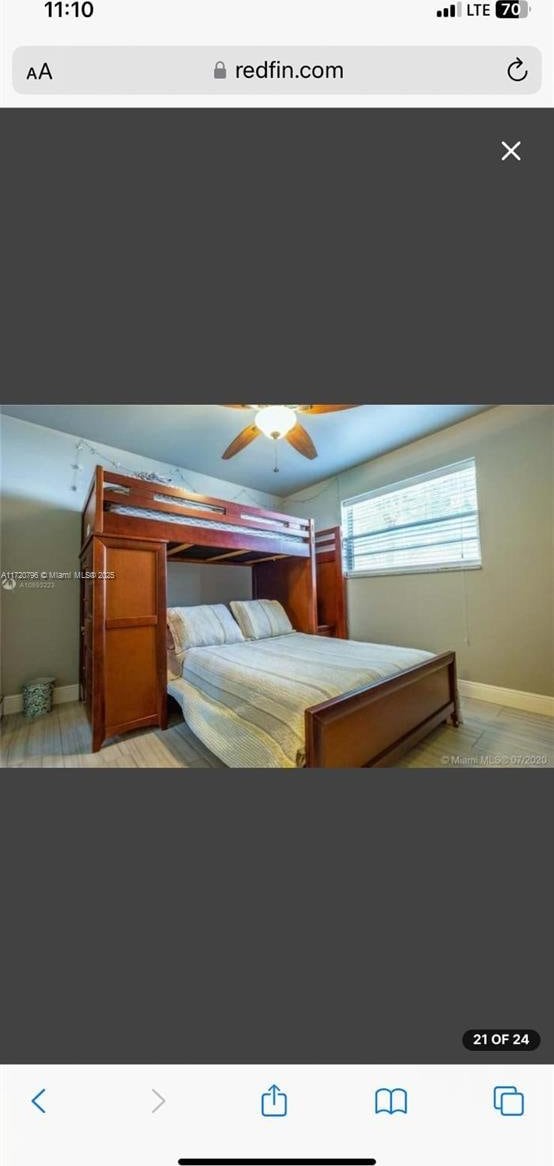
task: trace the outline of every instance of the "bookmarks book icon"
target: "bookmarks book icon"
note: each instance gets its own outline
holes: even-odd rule
[[[398,1113],[407,1114],[408,1099],[406,1090],[402,1088],[395,1088],[391,1090],[386,1088],[381,1088],[375,1092],[375,1113],[383,1112],[391,1114]]]

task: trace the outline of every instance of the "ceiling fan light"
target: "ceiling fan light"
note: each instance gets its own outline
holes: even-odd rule
[[[265,406],[256,414],[255,423],[260,430],[269,438],[278,439],[282,438],[296,425],[296,417],[295,413],[291,408],[284,406]]]

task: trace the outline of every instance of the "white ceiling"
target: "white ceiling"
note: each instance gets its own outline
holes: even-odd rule
[[[490,406],[478,405],[362,405],[349,411],[301,418],[317,447],[319,456],[311,462],[305,459],[284,441],[278,442],[279,473],[273,472],[274,456],[273,442],[263,436],[259,438],[231,460],[222,461],[221,453],[243,427],[253,421],[255,413],[230,409],[220,405],[4,405],[2,411],[18,418],[157,460],[224,479],[240,485],[283,496],[450,425]]]

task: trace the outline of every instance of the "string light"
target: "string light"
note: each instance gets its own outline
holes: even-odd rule
[[[198,488],[184,475],[179,467],[173,467],[172,476],[159,475],[146,471],[142,471],[126,466],[122,463],[111,458],[105,453],[100,451],[85,439],[79,439],[75,445],[75,461],[70,464],[73,471],[73,478],[70,488],[75,493],[78,489],[78,476],[85,468],[79,460],[79,453],[84,450],[95,457],[101,459],[102,464],[107,464],[113,469],[124,474],[162,485],[172,484],[175,480],[175,476],[191,493],[199,493]],[[243,486],[235,495],[229,497],[227,501],[236,501],[244,495],[256,504],[256,499],[252,490]]]
[[[332,478],[328,479],[322,487],[316,492],[304,497],[296,499],[297,504],[300,505],[315,500],[335,485],[339,491],[339,479],[340,475],[334,475]],[[340,502],[340,493],[338,499]]]

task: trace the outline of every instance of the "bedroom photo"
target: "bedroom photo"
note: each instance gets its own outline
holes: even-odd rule
[[[545,768],[554,758],[553,528],[553,408],[541,405],[259,404],[234,405],[4,405],[1,418],[2,765],[6,767],[313,768]]]

